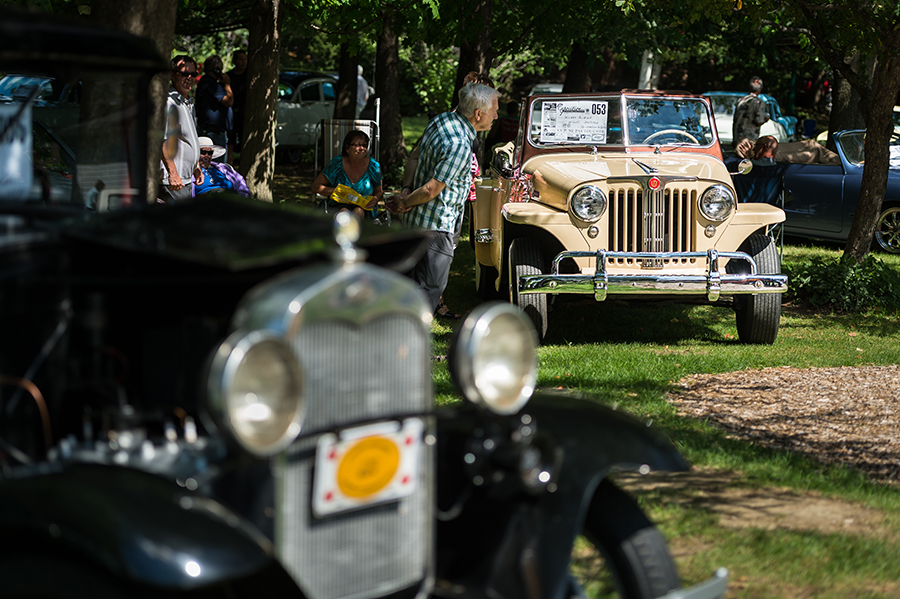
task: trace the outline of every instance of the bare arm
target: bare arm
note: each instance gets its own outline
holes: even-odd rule
[[[407,212],[415,206],[427,203],[439,195],[446,185],[444,183],[432,178],[424,185],[413,191],[404,197],[398,196],[393,196],[387,200],[388,209],[392,212],[397,213]]]
[[[230,76],[226,73],[222,73],[218,81],[223,87],[225,91],[225,95],[220,101],[224,106],[229,107],[233,106],[234,101],[234,97],[232,89],[230,85]]]
[[[324,173],[320,173],[313,183],[311,190],[314,195],[320,195],[329,198],[335,189],[335,185],[333,187],[326,177]]]

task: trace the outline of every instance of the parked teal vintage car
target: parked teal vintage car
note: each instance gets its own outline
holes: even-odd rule
[[[735,108],[738,102],[747,93],[732,91],[709,91],[701,94],[709,99],[713,109],[719,139],[724,149],[729,149],[732,142],[732,125]],[[772,135],[781,143],[793,141],[798,138],[797,126],[799,122],[795,116],[783,114],[777,99],[767,94],[760,94],[760,98],[765,101],[768,109],[770,120],[761,127],[760,135]]]

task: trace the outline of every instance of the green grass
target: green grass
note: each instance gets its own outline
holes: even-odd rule
[[[896,364],[900,355],[900,316],[895,313],[834,314],[790,309],[783,314],[778,340],[771,346],[746,346],[739,343],[731,309],[702,306],[631,307],[584,297],[558,298],[550,312],[548,336],[540,351],[539,387],[571,389],[602,403],[615,404],[664,431],[692,463],[704,469],[739,473],[740,488],[785,488],[797,493],[812,492],[853,502],[885,512],[884,530],[874,537],[797,531],[721,528],[710,514],[690,502],[667,502],[664,491],[644,493],[639,500],[672,543],[700,547],[678,561],[686,582],[699,582],[719,566],[728,566],[736,583],[729,590],[729,598],[782,597],[892,597],[900,595],[900,563],[891,556],[900,555],[900,488],[875,484],[853,469],[821,465],[802,454],[767,449],[747,441],[732,439],[706,422],[679,416],[666,397],[677,390],[679,380],[692,373],[714,373],[779,366],[803,368]],[[474,294],[473,252],[464,238],[458,248],[445,298],[452,310],[465,313],[480,302]],[[785,246],[785,263],[809,260],[813,255],[838,257],[840,248],[806,243]],[[451,384],[445,363],[435,367],[435,386],[441,405],[460,401]],[[446,354],[452,331],[445,323],[435,322],[435,353]],[[879,255],[881,259],[900,270],[900,256]]]
[[[402,129],[407,151],[411,151],[414,145],[420,138],[429,119],[425,114],[420,116],[406,116],[402,117]]]

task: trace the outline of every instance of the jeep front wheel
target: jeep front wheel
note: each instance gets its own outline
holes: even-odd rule
[[[547,294],[519,294],[519,277],[524,276],[542,274],[546,272],[545,261],[535,240],[528,238],[519,238],[512,242],[509,252],[510,298],[512,303],[520,307],[529,317],[532,321],[538,334],[538,338],[542,341],[547,331]]]
[[[758,294],[754,295],[737,295],[734,299],[734,306],[738,335],[741,342],[749,344],[773,344],[776,340],[780,324],[781,306],[781,294]],[[740,250],[748,254],[756,263],[758,274],[777,274],[781,272],[779,256],[774,240],[769,236],[759,233],[753,233],[742,245]],[[749,274],[750,270],[748,262],[731,260],[726,267],[727,272]]]

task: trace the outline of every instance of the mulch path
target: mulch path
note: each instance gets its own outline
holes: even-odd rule
[[[691,417],[707,419],[728,433],[729,437],[753,442],[767,447],[805,453],[824,464],[839,464],[862,471],[875,481],[897,485],[900,481],[900,366],[872,367],[806,368],[778,367],[718,374],[692,375],[680,380],[681,389],[668,397],[681,413]]]

